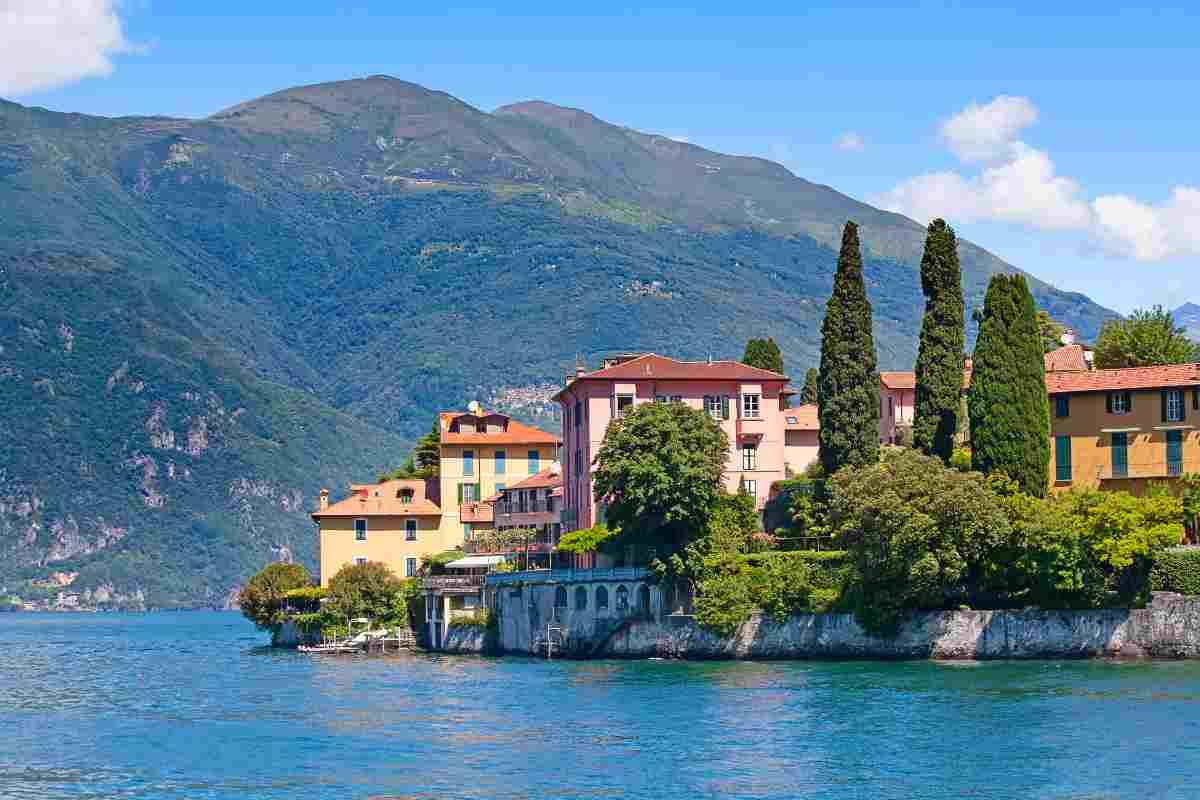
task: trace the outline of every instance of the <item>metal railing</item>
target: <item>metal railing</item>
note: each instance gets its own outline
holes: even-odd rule
[[[1147,479],[1164,478],[1177,478],[1187,474],[1200,473],[1200,458],[1181,458],[1139,462],[1119,463],[1100,466],[1096,471],[1096,479],[1103,480]]]
[[[485,584],[485,575],[470,575],[468,576],[430,576],[421,579],[421,586],[425,589],[456,589],[460,588],[467,589],[480,587]]]
[[[650,573],[645,567],[615,567],[603,569],[579,569],[529,570],[518,572],[488,574],[486,577],[488,585],[502,585],[525,581],[551,582],[628,581],[635,581],[647,578]]]

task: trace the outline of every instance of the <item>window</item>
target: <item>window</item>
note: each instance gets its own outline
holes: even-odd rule
[[[616,410],[617,416],[624,416],[626,410],[632,407],[634,403],[634,396],[630,394],[618,394],[616,397]]]
[[[471,523],[463,523],[463,541],[469,541],[473,530]]]
[[[466,476],[472,476],[475,474],[474,459],[474,452],[470,450],[465,450],[462,455],[463,475]]]
[[[405,519],[405,537],[406,541],[417,541],[417,519]]]
[[[576,449],[574,459],[575,463],[574,467],[576,476],[581,475],[583,471],[582,466],[582,454],[580,449]]]
[[[562,586],[558,586],[555,591],[554,608],[566,608],[568,604],[568,594],[566,588]]]
[[[655,402],[658,403],[665,404],[669,402],[669,397],[665,395],[655,395]]]
[[[1055,396],[1055,414],[1057,418],[1065,418],[1069,417],[1070,409],[1070,396],[1066,394],[1060,394]]]
[[[460,483],[458,486],[458,496],[459,504],[477,502],[480,500],[480,488],[479,484],[471,483]]]
[[[597,610],[604,609],[608,609],[609,604],[608,597],[608,592],[605,586],[601,585],[596,589],[595,598],[596,606]]]
[[[757,495],[757,480],[743,480],[743,486],[745,491],[752,499],[756,499]]]
[[[354,565],[364,565],[368,563],[368,559],[363,556],[358,556],[354,558]]]
[[[792,416],[788,416],[786,419],[787,424],[792,425],[797,425],[797,417]]]
[[[889,394],[888,399],[887,409],[888,417],[890,418],[894,417],[894,397]]]
[[[540,457],[538,450],[531,450],[527,452],[528,474],[533,475],[539,471],[540,463],[539,461]]]
[[[1182,390],[1178,389],[1171,389],[1164,392],[1164,421],[1171,422],[1180,422],[1184,420],[1185,416],[1184,395]]]
[[[616,610],[620,613],[627,613],[629,609],[629,593],[627,588],[623,585],[619,585],[616,591]]]
[[[1070,482],[1072,479],[1072,467],[1071,438],[1068,436],[1059,436],[1055,438],[1055,445],[1056,481],[1061,482]]]
[[[581,425],[582,415],[582,402],[577,400],[574,409],[574,424],[577,428]]]
[[[683,402],[683,397],[680,395],[676,395],[671,397],[671,402]]]
[[[758,394],[744,394],[742,397],[742,417],[749,419],[757,419],[760,415],[760,404],[761,396]]]
[[[402,504],[406,505],[412,502],[414,495],[414,491],[410,488],[405,488],[398,491],[398,496]]]
[[[638,611],[644,614],[648,614],[650,610],[650,591],[648,585],[642,584],[638,590]]]
[[[1128,434],[1124,432],[1116,432],[1111,434],[1112,438],[1112,478],[1124,478],[1128,476]]]
[[[505,451],[499,450],[495,452],[494,461],[494,474],[501,475],[505,474],[506,464],[506,455]]]
[[[355,519],[354,522],[355,537],[356,541],[367,541],[367,519]]]
[[[1167,458],[1167,475],[1173,477],[1177,477],[1181,475],[1183,471],[1183,456],[1182,452],[1183,434],[1182,430],[1171,430],[1166,432]]]
[[[585,587],[581,586],[576,588],[575,593],[575,610],[579,611],[586,610],[587,606],[587,591]]]
[[[741,469],[751,471],[757,469],[757,449],[755,444],[749,443],[745,443],[741,446],[742,462]]]
[[[707,412],[712,418],[717,419],[727,418],[725,410],[722,396],[705,396],[704,401],[704,407]]]
[[[1107,409],[1110,414],[1124,415],[1132,412],[1132,397],[1130,392],[1126,391],[1120,392],[1110,392],[1107,396]]]
[[[411,557],[406,559],[405,573],[407,577],[414,577],[417,572],[417,559]]]
[[[495,486],[495,493],[500,494],[504,492],[506,488],[506,484],[502,483],[497,483]]]

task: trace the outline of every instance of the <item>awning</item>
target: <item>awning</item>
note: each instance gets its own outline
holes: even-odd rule
[[[502,563],[507,559],[502,555],[477,555],[475,556],[469,556],[456,560],[445,565],[446,568],[476,568],[493,566]]]

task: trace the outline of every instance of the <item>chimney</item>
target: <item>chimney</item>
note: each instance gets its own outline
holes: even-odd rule
[[[328,509],[329,505],[329,490],[325,488],[322,488],[319,493],[319,510],[324,511]]]

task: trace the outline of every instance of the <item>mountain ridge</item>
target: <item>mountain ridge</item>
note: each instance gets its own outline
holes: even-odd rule
[[[392,78],[372,78],[284,89],[192,121],[159,116],[100,118],[0,103],[0,384],[6,396],[0,424],[0,590],[50,597],[61,591],[118,605],[215,604],[264,560],[284,553],[315,567],[316,538],[306,514],[320,485],[342,486],[398,464],[438,410],[476,399],[552,429],[557,425],[547,388],[575,364],[615,349],[651,349],[680,357],[738,357],[749,336],[774,335],[794,376],[817,361],[821,317],[836,263],[835,239],[849,216],[860,222],[881,367],[912,367],[922,304],[918,268],[924,227],[810,182],[765,159],[725,155],[542,102],[484,112],[449,95]],[[1086,299],[1030,279],[1040,305],[1088,338],[1113,315]],[[961,242],[966,302],[978,306],[992,271],[1016,269],[969,242]],[[45,584],[51,574],[74,575],[69,584]]]

